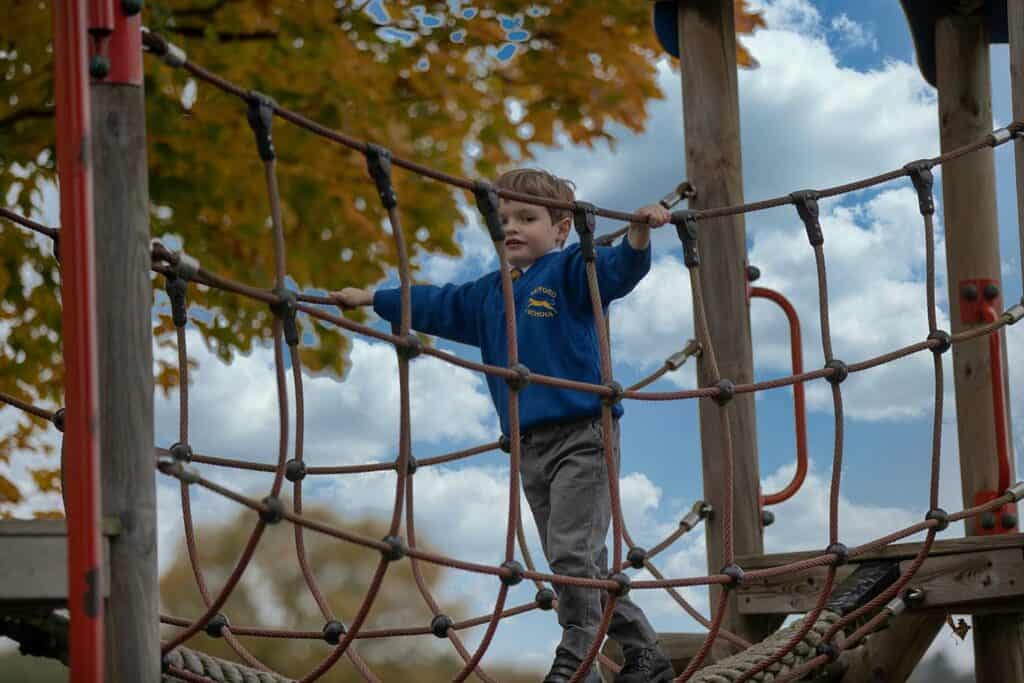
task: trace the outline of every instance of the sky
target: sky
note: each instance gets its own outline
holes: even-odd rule
[[[830,1],[754,0],[768,27],[742,39],[761,67],[739,72],[744,192],[748,201],[870,176],[939,152],[936,94],[917,71],[908,29],[898,3],[890,0]],[[906,180],[821,203],[836,356],[853,362],[920,340],[926,335],[923,232],[915,194]],[[931,357],[921,354],[851,377],[842,387],[847,413],[840,521],[841,539],[850,546],[920,520],[926,511],[933,389]],[[651,546],[670,532],[702,492],[696,403],[630,403],[622,422],[621,490],[626,523],[640,545]],[[679,76],[662,60],[658,78],[666,97],[651,103],[645,132],[614,129],[615,147],[536,149],[532,164],[576,181],[580,198],[626,211],[656,200],[686,176]],[[397,451],[398,395],[395,354],[389,345],[354,338],[346,380],[306,375],[306,462],[316,465],[391,460]],[[198,363],[191,391],[193,448],[199,452],[270,462],[276,460],[277,414],[271,350],[264,347],[225,366],[206,350],[193,330],[189,335],[191,357]],[[492,565],[501,562],[509,475],[505,454],[493,453],[447,466],[424,468],[415,474],[417,529],[445,554]],[[645,376],[694,335],[687,274],[672,230],[655,232],[653,269],[630,296],[610,307],[615,375],[624,383]],[[413,451],[419,459],[496,439],[497,424],[482,376],[422,357],[412,364]],[[763,272],[759,285],[777,290],[792,300],[801,318],[806,368],[822,365],[813,256],[792,206],[746,216],[749,260]],[[774,509],[776,521],[764,534],[768,552],[826,547],[826,515],[833,435],[831,403],[825,381],[808,384],[810,474],[798,496]],[[780,389],[757,396],[758,449],[763,490],[775,490],[789,480],[795,463],[791,389]],[[307,479],[306,496],[352,519],[390,515],[395,479],[393,473]],[[515,662],[545,669],[560,633],[550,614],[533,613],[503,621],[484,662]],[[459,259],[418,254],[423,280],[467,282],[496,267],[491,243],[469,210],[467,226],[458,233],[463,252]],[[1005,301],[1016,301],[1021,291],[1012,152],[1007,144],[995,152]],[[790,374],[787,322],[773,305],[757,300],[750,306],[756,378],[762,379]],[[950,511],[962,509],[948,354],[940,505]],[[451,572],[442,587],[440,601],[463,601],[477,614],[492,610],[497,581],[476,575]],[[158,482],[160,567],[168,567],[183,531],[176,485],[161,478]],[[707,573],[703,531],[698,528],[661,555],[656,563],[668,577]],[[696,631],[700,628],[663,594],[634,594],[659,631]],[[992,46],[994,127],[1011,120],[1007,46]],[[1024,338],[1015,327],[1007,332],[1013,417],[1021,425]],[[176,440],[177,398],[156,396],[156,443],[165,446]],[[203,469],[203,473],[248,494],[263,496],[269,475]],[[972,666],[971,638],[961,643],[945,628],[929,654],[945,651],[962,671]],[[199,523],[216,521],[235,513],[234,504],[200,491],[193,506]],[[650,387],[660,391],[695,386],[690,364]],[[937,255],[940,328],[949,329],[944,257]],[[439,347],[476,360],[479,354],[469,347],[439,341]],[[39,217],[57,223],[53,193],[48,193]],[[532,600],[533,589],[525,585],[512,590],[511,604]],[[941,171],[938,178],[937,249],[942,250]],[[706,592],[696,589],[683,592],[706,614]],[[527,532],[535,559],[543,557],[528,513]],[[0,411],[0,429],[13,423],[12,411]],[[526,15],[522,28],[529,31],[543,19]],[[26,474],[16,458],[11,475],[24,481]],[[471,645],[483,634],[479,628],[467,635]]]

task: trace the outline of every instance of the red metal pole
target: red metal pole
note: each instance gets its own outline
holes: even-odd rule
[[[65,501],[68,519],[68,605],[71,617],[69,648],[72,683],[102,683],[104,676],[104,636],[101,567],[98,437],[97,346],[94,314],[93,207],[89,133],[90,129],[87,60],[87,9],[85,1],[59,0],[53,3],[53,43],[56,83],[57,153],[62,233],[60,243],[63,300],[62,321],[64,346],[66,421]]]

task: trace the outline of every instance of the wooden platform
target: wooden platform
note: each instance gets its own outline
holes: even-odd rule
[[[976,614],[999,612],[1024,611],[1024,534],[1009,534],[996,536],[963,538],[935,541],[928,558],[910,583],[910,587],[923,589],[923,599],[914,605],[915,610],[937,610]],[[739,608],[742,613],[783,615],[807,612],[813,607],[827,571],[823,567],[804,572],[760,581],[749,580],[738,590]],[[839,569],[837,580],[842,581],[860,563],[881,560],[897,560],[904,571],[922,546],[919,542],[892,545],[880,551],[858,557]],[[819,551],[737,557],[737,562],[747,571],[781,565],[819,555]]]
[[[0,520],[0,609],[24,606],[42,607],[66,604],[68,587],[67,572],[67,529],[65,520]],[[109,577],[106,571],[109,558],[109,538],[118,534],[120,527],[116,520],[108,520],[103,526],[103,551],[104,555],[102,585],[103,597],[109,597]]]

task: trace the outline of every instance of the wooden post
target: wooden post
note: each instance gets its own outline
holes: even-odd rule
[[[1008,16],[1008,30],[1010,53],[1010,67],[1012,103],[1012,113],[1014,120],[1024,120],[1024,0],[1008,0],[1007,8]],[[1019,263],[1023,282],[1024,282],[1024,145],[1018,142],[1014,144],[1016,185],[1017,191],[1018,222],[1020,257]]]
[[[988,19],[977,0],[948,0],[936,23],[936,53],[941,147],[943,152],[985,136],[992,128]],[[961,294],[966,280],[990,279],[1001,283],[993,152],[988,148],[944,165],[942,177],[950,312],[953,333],[976,325],[961,319]],[[963,505],[974,506],[978,492],[997,489],[996,442],[988,339],[980,338],[953,347],[953,363],[956,397]],[[992,683],[1024,679],[1024,628],[1019,614],[974,617],[974,631],[976,679],[980,683]],[[967,521],[968,535],[979,532],[976,524]],[[1010,482],[1014,481],[1012,457]],[[995,381],[1006,382],[1005,375]]]
[[[678,15],[687,174],[697,190],[690,207],[697,209],[743,202],[733,0],[679,0]],[[699,226],[700,278],[709,303],[708,324],[721,375],[739,384],[753,381],[751,338],[745,276],[746,248],[744,217],[738,216],[705,221]],[[759,500],[760,492],[753,395],[737,396],[730,405],[730,427],[735,456],[734,517],[735,554],[755,554],[763,552]],[[716,405],[700,402],[700,423],[704,496],[715,512],[705,527],[709,571],[717,573],[722,567],[723,528],[721,512],[724,502],[722,437]],[[733,600],[723,625],[752,642],[761,639],[777,627],[777,620],[739,615]],[[710,381],[705,367],[698,369],[702,384]],[[711,605],[715,605],[719,588],[711,588]]]
[[[117,3],[115,29],[107,39],[111,74],[104,80],[93,79],[90,90],[94,134],[92,142],[94,165],[97,282],[103,514],[120,520],[121,533],[112,539],[110,553],[110,600],[107,607],[107,682],[157,683],[160,679],[159,604],[156,547],[156,506],[153,416],[153,380],[148,183],[139,19],[123,15],[123,3]]]

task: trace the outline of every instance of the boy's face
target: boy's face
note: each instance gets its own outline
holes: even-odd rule
[[[563,244],[568,234],[570,221],[568,217],[553,224],[549,213],[546,208],[511,200],[502,199],[499,208],[499,215],[505,231],[505,247],[510,264],[517,267],[526,267],[553,249]]]

